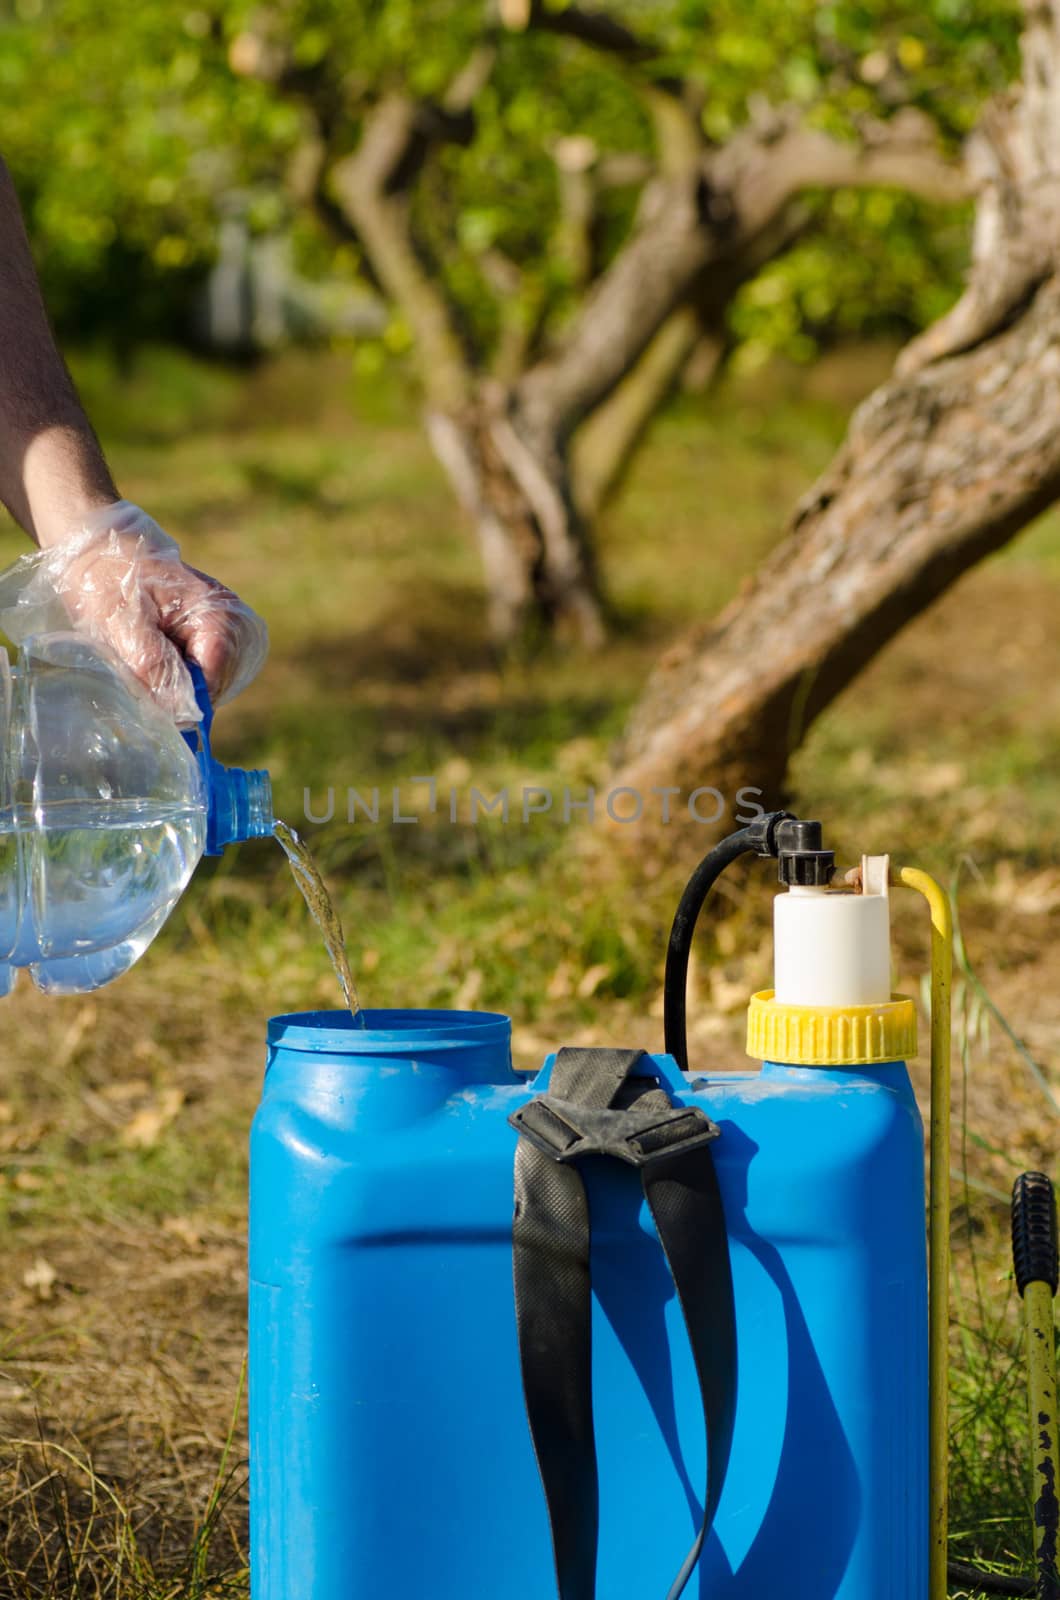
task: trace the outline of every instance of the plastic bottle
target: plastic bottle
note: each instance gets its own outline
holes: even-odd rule
[[[37,987],[52,994],[92,991],[126,971],[144,951],[168,917],[203,853],[221,854],[224,844],[271,834],[273,821],[269,774],[224,768],[209,751],[210,710],[201,673],[193,669],[203,720],[200,730],[184,735],[107,647],[73,632],[51,632],[24,639],[13,667],[0,650],[0,995],[11,991],[19,967],[28,967]]]

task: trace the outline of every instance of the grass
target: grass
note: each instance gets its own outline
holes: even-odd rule
[[[279,813],[299,825],[307,789],[316,808],[336,789],[335,820],[304,829],[336,893],[361,991],[369,1004],[497,1006],[513,1015],[518,1063],[531,1067],[549,1045],[639,1033],[656,1039],[666,925],[680,884],[579,856],[554,813],[529,823],[389,823],[390,786],[435,773],[442,791],[600,784],[612,744],[655,656],[683,625],[721,606],[775,538],[791,505],[831,454],[851,402],[880,369],[879,352],[851,352],[804,374],[761,374],[708,401],[682,401],[659,426],[601,532],[601,562],[617,620],[612,643],[598,658],[497,663],[484,632],[477,560],[415,422],[416,400],[398,371],[365,387],[340,357],[294,355],[242,376],[153,350],[126,373],[88,352],[77,370],[125,491],[181,536],[190,561],[224,576],[269,618],[274,648],[265,674],[215,727],[221,757],[271,769]],[[88,1596],[180,1600],[245,1593],[242,1411],[233,1412],[244,1352],[245,1135],[256,1099],[267,1015],[336,1002],[335,985],[277,848],[260,843],[204,865],[159,939],[130,975],[99,995],[47,1001],[24,985],[5,1003],[7,1062],[0,1094],[0,1219],[9,1284],[0,1338],[0,1587],[20,1600]],[[956,1011],[964,1071],[953,1164],[963,1174],[955,1221],[953,1516],[956,1549],[1003,1565],[1028,1561],[1022,1377],[1016,1299],[1008,1276],[1004,1198],[1017,1169],[1054,1166],[1055,1114],[999,1018],[1044,1065],[1060,1040],[1056,812],[1058,799],[1060,518],[1047,518],[905,632],[815,727],[792,772],[797,805],[824,816],[844,858],[887,847],[949,880],[962,856],[961,912],[967,960]],[[691,1043],[699,1059],[739,1066],[743,997],[768,981],[768,886],[762,878],[732,888],[729,918],[701,943]],[[898,986],[917,994],[927,938],[915,910],[896,901]],[[346,787],[382,790],[380,824],[344,820]],[[0,561],[22,552],[16,533],[2,533]]]

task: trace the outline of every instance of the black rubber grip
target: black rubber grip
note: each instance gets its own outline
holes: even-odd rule
[[[1049,1178],[1041,1172],[1025,1172],[1018,1177],[1013,1185],[1011,1215],[1013,1260],[1017,1285],[1021,1296],[1030,1282],[1048,1282],[1054,1295],[1058,1286],[1058,1255],[1056,1206],[1053,1185]]]

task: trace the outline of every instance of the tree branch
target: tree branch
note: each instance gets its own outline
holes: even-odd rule
[[[408,196],[431,151],[444,142],[470,143],[475,131],[473,104],[493,72],[497,51],[493,37],[483,38],[436,102],[399,94],[385,96],[365,113],[360,141],[353,152],[336,163],[331,162],[336,126],[351,114],[343,79],[320,64],[305,70],[296,64],[289,43],[265,29],[238,34],[228,52],[233,72],[266,80],[303,107],[314,123],[317,147],[297,181],[312,183],[311,203],[333,231],[352,233],[365,251],[371,269],[389,298],[401,308],[411,324],[428,403],[443,410],[462,409],[471,398],[471,376],[451,307],[438,278],[420,258],[413,237]]]
[[[530,369],[518,385],[517,404],[534,425],[567,435],[610,394],[636,362],[672,311],[679,305],[710,258],[716,243],[712,229],[703,217],[703,200],[695,183],[659,180],[644,192],[641,221],[634,234],[591,291],[560,349]]]
[[[659,58],[660,50],[654,43],[641,39],[631,30],[601,10],[572,4],[559,9],[553,9],[540,0],[499,0],[499,10],[502,23],[512,31],[544,31],[576,40],[594,49],[613,55],[625,65],[643,66]],[[682,86],[679,79],[668,79],[679,91]]]
[[[917,111],[906,111],[887,122],[867,121],[862,124],[858,142],[838,139],[780,113],[775,131],[767,129],[755,165],[761,167],[762,150],[770,154],[764,170],[760,170],[760,208],[771,211],[805,188],[839,188],[896,187],[929,201],[952,205],[971,197],[973,189],[964,166],[948,160],[940,150],[933,125]]]
[[[576,500],[584,515],[592,518],[615,489],[633,453],[659,409],[676,386],[685,367],[704,333],[697,313],[689,304],[674,311],[656,334],[635,366],[604,404],[588,420],[576,436],[573,451],[573,472]]]
[[[568,38],[615,58],[624,68],[644,68],[661,59],[663,50],[651,40],[645,40],[601,9],[571,4],[555,10],[542,0],[499,0],[500,20],[512,31],[534,30]],[[662,170],[675,174],[696,159],[704,144],[701,127],[702,93],[697,84],[673,74],[644,74],[638,84],[654,123]]]
[[[589,416],[576,435],[574,449],[576,495],[586,515],[594,513],[619,484],[630,457],[656,413],[680,381],[696,349],[709,343],[711,367],[716,368],[725,355],[725,314],[737,290],[768,261],[775,260],[804,233],[810,220],[805,208],[793,204],[782,211],[771,228],[764,230],[743,254],[714,266],[664,323],[635,365],[604,403]]]
[[[946,161],[925,136],[923,119],[896,118],[892,123],[870,125],[862,144],[837,140],[779,114],[769,126],[750,126],[717,152],[705,152],[694,174],[659,180],[645,188],[639,222],[632,236],[594,288],[560,348],[529,371],[520,384],[519,404],[538,427],[547,419],[561,433],[568,434],[615,390],[668,318],[710,271],[730,271],[782,222],[785,212],[805,188],[900,185],[925,198],[958,201],[970,191],[963,169]]]
[[[557,139],[552,150],[558,181],[559,216],[553,239],[553,254],[565,267],[571,287],[580,291],[586,287],[594,275],[594,227],[596,222],[598,185],[596,171],[599,153],[594,141],[586,136],[574,135]]]
[[[416,146],[422,135],[422,106],[402,97],[386,97],[368,116],[358,149],[330,169],[329,185],[344,215],[351,221],[386,292],[409,319],[417,348],[417,356],[429,405],[444,412],[462,409],[469,402],[471,383],[467,359],[454,325],[450,307],[435,278],[420,260],[414,245],[403,176],[416,159]]]
[[[497,44],[491,37],[484,40],[474,48],[464,66],[452,80],[442,97],[442,104],[447,111],[454,114],[470,111],[474,103],[491,78],[497,60]]]
[[[1043,57],[1037,46],[1048,15],[1034,11],[1022,39],[1029,72],[1016,106],[995,103],[987,109],[967,145],[966,164],[977,194],[971,270],[965,291],[950,311],[903,350],[896,371],[906,376],[933,362],[973,348],[999,331],[1016,315],[1055,268],[1056,242],[1060,235],[1060,154],[1042,126],[1050,115],[1057,119],[1056,66],[1048,39]]]
[[[596,174],[600,188],[640,187],[656,173],[655,165],[648,157],[636,152],[620,152],[602,155],[597,163]]]
[[[491,247],[479,256],[479,267],[496,300],[500,324],[498,341],[490,365],[491,377],[506,389],[515,383],[528,364],[542,332],[549,308],[549,296],[545,280],[529,277],[515,262],[496,247]]]

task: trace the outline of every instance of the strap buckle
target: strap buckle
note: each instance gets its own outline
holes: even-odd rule
[[[717,1138],[720,1130],[700,1108],[675,1106],[660,1115],[657,1109],[638,1111],[636,1104],[627,1108],[595,1108],[543,1094],[525,1103],[508,1117],[509,1124],[545,1155],[558,1163],[572,1163],[588,1155],[612,1156],[638,1168],[705,1145]]]

